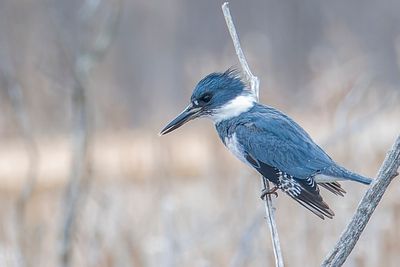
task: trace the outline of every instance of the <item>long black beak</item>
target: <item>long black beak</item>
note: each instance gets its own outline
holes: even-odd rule
[[[161,129],[160,135],[164,135],[180,127],[187,122],[198,117],[200,115],[201,109],[200,107],[195,107],[191,104],[174,119],[167,125],[165,127],[162,131]]]

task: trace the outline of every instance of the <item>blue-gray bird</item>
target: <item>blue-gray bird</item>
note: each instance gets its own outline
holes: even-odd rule
[[[223,73],[212,73],[201,80],[195,88],[192,94],[190,103],[185,110],[167,125],[159,134],[164,135],[178,128],[190,120],[201,117],[210,118],[214,123],[219,136],[226,147],[239,159],[256,170],[276,186],[268,192],[263,192],[263,196],[273,193],[278,189],[283,191],[296,201],[322,219],[326,217],[332,218],[335,214],[323,200],[319,192],[319,185],[337,195],[343,196],[345,192],[337,181],[344,180],[349,180],[367,184],[371,184],[371,179],[352,172],[334,162],[311,138],[296,122],[280,111],[271,107],[257,103],[253,93],[235,70],[230,69]]]

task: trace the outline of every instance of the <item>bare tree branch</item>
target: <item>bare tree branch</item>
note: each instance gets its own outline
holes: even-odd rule
[[[222,6],[223,13],[235,48],[236,53],[241,65],[244,74],[246,78],[250,84],[251,89],[257,101],[258,101],[259,97],[259,79],[255,76],[252,73],[241,48],[240,42],[233,21],[229,8],[229,3],[225,2]],[[266,219],[270,230],[274,253],[275,259],[275,264],[280,267],[284,265],[280,244],[277,228],[274,215],[274,210],[271,198],[268,194],[264,201],[266,213]],[[265,190],[269,190],[269,184],[267,180],[263,177],[261,177],[263,188]]]
[[[384,161],[382,164],[377,177],[372,183],[359,204],[356,212],[348,225],[337,242],[335,246],[325,259],[321,266],[340,266],[344,263],[356,244],[365,227],[386,190],[394,177],[398,175],[397,171],[400,165],[400,137],[399,135],[396,141],[389,152],[388,152]]]
[[[60,253],[60,257],[61,265],[66,267],[71,266],[72,246],[72,237],[75,229],[74,225],[78,210],[78,204],[82,204],[83,193],[86,189],[89,182],[88,168],[89,170],[87,154],[91,129],[90,124],[90,114],[88,106],[88,102],[90,98],[88,94],[87,85],[91,70],[102,60],[115,37],[119,23],[121,14],[121,2],[117,1],[115,9],[108,12],[105,24],[101,29],[93,42],[89,44],[87,49],[76,54],[72,63],[71,70],[74,83],[72,94],[73,126],[72,133],[72,160],[71,171],[64,201],[64,212],[62,222],[62,233]],[[93,3],[87,1],[83,4],[84,8],[80,15],[86,20],[93,20],[93,15],[95,11],[103,2]]]
[[[33,133],[31,122],[25,108],[24,97],[22,89],[16,77],[10,71],[4,70],[0,70],[0,81],[2,77],[5,82],[6,82],[5,87],[13,110],[15,115],[16,121],[23,139],[24,145],[29,159],[29,163],[26,180],[20,192],[16,203],[15,218],[16,233],[18,245],[21,253],[21,258],[19,264],[21,266],[26,266],[25,236],[26,236],[25,229],[25,219],[26,207],[30,199],[37,180],[38,173],[39,157],[38,149],[32,131]]]
[[[232,39],[238,59],[239,59],[243,72],[245,75],[246,79],[250,82],[251,88],[258,102],[259,94],[259,81],[258,77],[254,76],[251,71],[243,52],[240,43],[232,17],[230,13],[229,6],[229,2],[225,2],[222,6],[222,8],[226,23]]]
[[[77,207],[82,190],[82,182],[87,170],[87,149],[89,140],[88,112],[87,111],[87,97],[85,87],[78,83],[74,87],[72,104],[74,112],[74,126],[72,140],[72,156],[73,156],[70,176],[64,201],[64,214],[62,230],[61,260],[62,266],[70,266],[71,256],[71,239],[75,219],[77,212]]]

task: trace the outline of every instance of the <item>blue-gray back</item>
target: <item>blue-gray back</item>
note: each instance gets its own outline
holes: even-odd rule
[[[259,104],[255,104],[250,110],[232,119],[220,122],[216,126],[222,140],[224,141],[224,135],[232,136],[235,132],[237,140],[240,144],[243,152],[248,154],[256,160],[274,167],[299,179],[305,179],[335,164],[332,160],[311,138],[297,123],[281,112],[273,108]]]

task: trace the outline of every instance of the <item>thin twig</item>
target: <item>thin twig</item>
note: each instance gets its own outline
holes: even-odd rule
[[[244,74],[246,78],[250,83],[250,87],[257,101],[259,97],[259,79],[252,74],[241,47],[240,43],[232,17],[230,13],[229,7],[229,3],[225,2],[222,6],[223,13],[235,48],[236,53],[241,65]],[[266,219],[270,230],[274,253],[275,259],[275,264],[279,267],[284,266],[283,260],[277,228],[274,215],[274,210],[271,198],[270,196],[267,196],[264,201],[266,213]],[[267,180],[263,177],[261,177],[263,188],[265,190],[269,190],[269,184]]]
[[[250,83],[251,90],[252,90],[258,102],[259,94],[259,81],[258,77],[254,76],[251,71],[248,64],[241,47],[240,43],[232,17],[230,13],[229,6],[229,2],[225,2],[222,6],[222,8],[226,23],[232,39],[238,59],[239,59],[242,69],[246,77],[246,78]]]
[[[283,258],[280,243],[277,227],[275,217],[275,209],[272,202],[271,194],[267,194],[264,202],[266,213],[266,219],[270,229],[270,233],[271,235],[274,253],[275,261],[275,265],[278,266],[284,266]],[[262,175],[261,179],[264,190],[269,191],[270,189],[268,180],[264,177]]]
[[[365,227],[386,190],[394,177],[398,175],[397,171],[400,165],[400,135],[387,154],[386,157],[379,170],[378,177],[374,180],[362,199],[359,204],[356,212],[348,225],[337,242],[335,246],[325,259],[321,266],[340,266],[344,263],[356,244]]]

